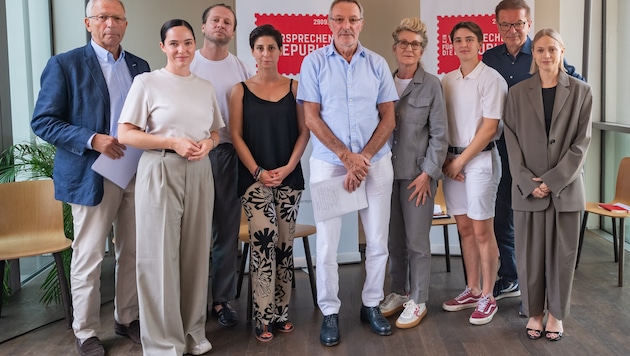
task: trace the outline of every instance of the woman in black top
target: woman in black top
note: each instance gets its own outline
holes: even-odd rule
[[[278,70],[278,62],[282,45],[282,34],[270,25],[261,25],[250,33],[250,46],[258,68],[258,73],[246,81],[233,86],[230,99],[230,130],[234,146],[240,159],[238,185],[239,193],[249,224],[251,245],[250,276],[252,280],[254,315],[256,323],[255,335],[258,340],[265,342],[273,340],[273,329],[282,332],[291,332],[295,328],[288,318],[288,306],[290,299],[293,274],[293,238],[301,194],[304,188],[304,182],[300,160],[309,139],[309,134],[304,122],[303,108],[295,100],[298,83],[280,74]]]

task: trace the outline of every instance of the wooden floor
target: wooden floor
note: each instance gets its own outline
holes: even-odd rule
[[[232,328],[221,328],[212,317],[207,324],[207,335],[213,346],[210,354],[223,355],[486,355],[630,355],[630,285],[626,277],[626,288],[617,287],[617,266],[614,262],[611,243],[588,232],[580,266],[575,276],[572,298],[571,315],[564,321],[565,337],[559,342],[549,342],[543,338],[535,341],[527,339],[525,332],[526,319],[518,316],[519,298],[510,298],[499,301],[499,311],[491,323],[484,326],[474,326],[467,323],[471,310],[452,313],[442,311],[441,302],[455,296],[463,289],[464,283],[460,258],[453,258],[453,272],[447,273],[443,256],[434,256],[432,263],[432,274],[428,315],[417,328],[406,330],[395,329],[391,336],[384,337],[375,335],[359,319],[360,295],[364,274],[362,264],[340,266],[340,276],[342,307],[340,314],[341,344],[331,348],[322,346],[318,339],[322,316],[318,309],[314,309],[306,273],[296,272],[296,288],[289,313],[296,326],[295,333],[277,335],[272,342],[264,344],[254,338],[251,324],[243,322]],[[60,320],[0,343],[0,355],[76,355],[73,332],[65,328],[65,322]],[[100,336],[109,355],[142,355],[141,347],[124,338],[115,335],[113,331],[113,304],[109,302],[102,306]],[[0,318],[0,330],[12,329],[17,322]],[[246,301],[242,298],[233,304],[242,317],[245,313]],[[10,316],[11,301],[6,309]]]

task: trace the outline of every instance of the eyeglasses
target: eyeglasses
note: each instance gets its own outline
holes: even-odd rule
[[[511,27],[514,27],[515,30],[520,30],[524,29],[524,28],[527,23],[528,22],[519,21],[515,23],[499,23],[499,28],[504,31],[509,31]]]
[[[123,22],[127,21],[127,18],[123,17],[122,18],[117,16],[103,15],[98,15],[96,16],[88,16],[89,19],[93,19],[100,23],[105,23],[109,19],[113,20],[113,22],[119,24]]]
[[[332,18],[333,17],[329,18],[334,24],[341,25],[342,25],[347,19],[350,24],[351,25],[355,25],[362,21],[364,19],[362,18],[357,18],[353,17],[349,18],[338,17]]]
[[[404,40],[399,40],[401,41],[397,41],[396,43],[400,49],[404,49],[403,50],[407,48],[411,45],[411,49],[413,50],[417,50],[421,48],[422,43],[417,41],[409,42],[408,42]]]

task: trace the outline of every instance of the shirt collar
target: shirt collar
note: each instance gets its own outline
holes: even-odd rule
[[[468,74],[465,78],[470,79],[477,79],[481,72],[485,66],[486,65],[482,62],[484,61],[479,61],[479,62],[473,70],[473,71]],[[458,76],[459,79],[464,78],[461,72],[461,68],[460,66],[457,70]]]
[[[96,54],[97,58],[104,62],[116,62],[113,58],[113,54],[105,49],[99,45],[93,40],[91,40],[91,44]],[[121,46],[121,53],[118,59],[118,61],[124,60],[125,56],[125,51],[124,51]]]
[[[334,40],[333,40],[328,47],[326,52],[326,56],[328,57],[330,56],[337,55],[341,56],[341,55],[336,49],[334,45]],[[359,42],[353,58],[358,54],[362,56],[363,57],[365,57],[365,49],[361,44],[360,42]]]
[[[521,48],[519,52],[527,55],[531,55],[531,46],[532,42],[528,35],[526,41]],[[504,54],[510,54],[507,49],[507,47],[504,43],[502,46],[503,55]]]
[[[520,51],[522,53],[531,55],[532,52],[531,49],[532,42],[528,35],[525,43],[522,47]]]

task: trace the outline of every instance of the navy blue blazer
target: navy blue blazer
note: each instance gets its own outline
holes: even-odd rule
[[[100,153],[86,147],[89,138],[95,133],[110,134],[110,102],[108,90],[101,68],[92,45],[87,45],[50,58],[41,76],[41,87],[31,123],[34,134],[57,147],[53,171],[56,199],[70,203],[89,206],[99,205],[103,196],[103,177],[90,168]],[[150,70],[148,62],[126,51],[125,60],[132,77]]]

